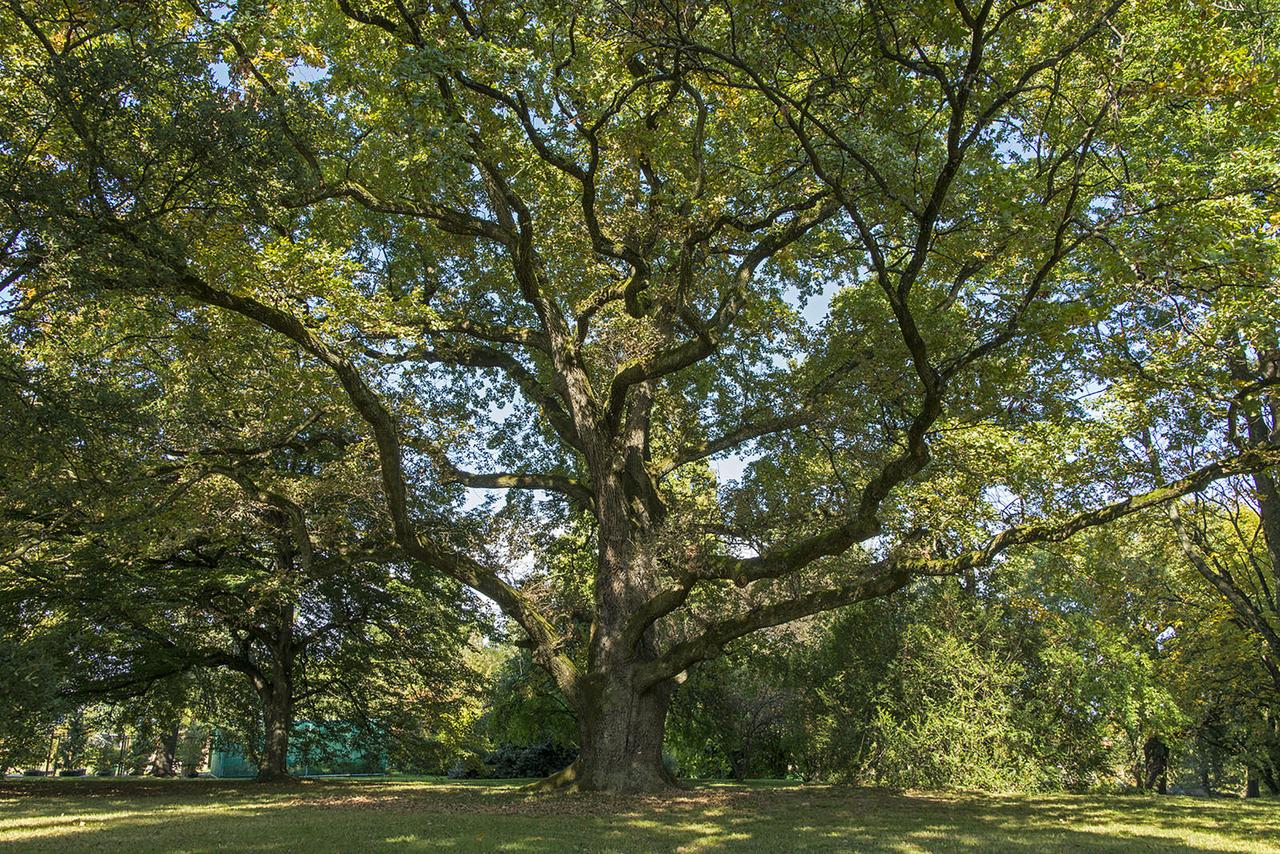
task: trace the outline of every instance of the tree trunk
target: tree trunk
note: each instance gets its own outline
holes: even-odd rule
[[[579,739],[579,757],[571,766],[546,782],[583,791],[605,791],[630,794],[658,791],[675,787],[678,783],[663,764],[663,745],[667,712],[676,684],[672,679],[645,689],[638,688],[636,677],[637,668],[652,658],[652,649],[646,639],[630,650],[621,648],[621,625],[609,628],[597,623],[588,674],[579,687],[577,707]]]
[[[1264,768],[1259,770],[1263,781],[1267,788],[1270,794],[1275,795],[1280,794],[1280,782],[1273,770]]]
[[[294,630],[295,609],[292,603],[280,604],[276,617],[274,635],[269,645],[271,664],[270,678],[259,689],[263,700],[265,743],[258,775],[258,781],[275,781],[289,778],[287,762],[290,735],[294,720],[294,689],[293,680],[295,659]],[[276,565],[281,579],[294,575],[294,544],[283,536],[277,543]]]
[[[259,690],[262,697],[265,741],[258,777],[261,782],[289,778],[287,765],[290,734],[293,724],[293,710],[294,695],[293,684],[294,650],[292,634],[293,626],[293,606],[286,606],[281,609],[281,618],[276,639],[272,646],[270,680],[262,684]]]
[[[176,722],[161,734],[157,748],[152,760],[150,772],[153,776],[166,777],[176,776],[176,757],[180,725]]]
[[[662,751],[666,716],[676,683],[670,679],[645,688],[638,685],[638,670],[657,656],[653,626],[638,635],[628,632],[628,623],[639,607],[655,593],[660,583],[653,532],[660,519],[660,506],[641,470],[642,440],[636,438],[626,455],[632,470],[616,470],[603,458],[596,470],[609,472],[596,483],[599,535],[598,568],[594,588],[596,618],[591,631],[586,672],[574,690],[579,732],[579,756],[572,765],[544,781],[540,786],[623,793],[645,793],[676,787],[674,776],[664,767]]]
[[[1259,775],[1254,767],[1250,765],[1246,767],[1246,785],[1244,798],[1257,798],[1261,796]]]
[[[584,690],[583,706],[579,714],[579,756],[570,766],[539,784],[539,788],[562,788],[581,791],[604,791],[628,794],[654,792],[677,787],[677,781],[664,765],[662,751],[666,716],[674,687],[674,683],[665,683],[647,691],[635,691],[626,679],[619,679],[615,673],[598,688]]]
[[[1163,795],[1167,793],[1167,775],[1169,751],[1167,746],[1159,736],[1151,736],[1144,745],[1145,775],[1145,789],[1149,791],[1153,790]]]
[[[277,679],[266,685],[263,691],[265,744],[261,757],[257,779],[261,781],[271,781],[289,778],[287,765],[290,731],[293,723],[291,687],[287,679],[283,680]]]

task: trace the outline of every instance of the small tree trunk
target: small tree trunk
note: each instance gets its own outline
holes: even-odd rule
[[[1144,788],[1149,791],[1153,790],[1161,794],[1167,794],[1167,775],[1169,751],[1167,746],[1159,736],[1151,736],[1144,745],[1145,775]]]
[[[271,781],[289,778],[287,763],[290,734],[293,724],[294,707],[293,672],[296,652],[293,635],[295,613],[293,603],[280,605],[275,624],[275,636],[270,646],[271,669],[270,679],[258,686],[263,702],[263,716],[265,741],[258,774],[258,781]],[[293,556],[289,542],[282,540],[277,549],[277,566],[282,578],[293,573]]]
[[[265,742],[258,777],[262,781],[286,779],[290,776],[287,769],[289,741],[293,723],[294,707],[293,675],[294,655],[292,636],[293,610],[290,605],[282,609],[279,634],[272,650],[272,667],[270,680],[259,689],[263,699]]]
[[[176,757],[180,725],[175,722],[173,726],[161,733],[150,771],[153,776],[168,777],[175,776]]]
[[[1254,767],[1250,765],[1246,767],[1246,785],[1244,798],[1257,798],[1261,796],[1259,775]]]

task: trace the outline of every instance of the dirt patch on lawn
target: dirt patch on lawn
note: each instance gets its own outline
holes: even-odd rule
[[[141,800],[192,803],[253,804],[278,808],[369,810],[402,813],[544,816],[612,816],[634,818],[684,818],[721,816],[753,811],[784,814],[841,810],[894,812],[918,810],[925,800],[936,806],[945,801],[954,802],[963,798],[934,794],[894,793],[883,790],[817,785],[764,787],[724,785],[697,785],[658,795],[623,796],[597,793],[532,793],[513,786],[369,779],[311,779],[266,783],[243,780],[124,778],[49,779],[31,778],[0,782],[0,803],[27,799],[129,801]]]
[[[683,789],[660,795],[623,796],[597,793],[561,794],[536,794],[510,790],[489,791],[467,787],[401,787],[391,784],[384,787],[325,792],[300,793],[295,803],[300,806],[316,806],[328,809],[368,809],[400,812],[490,814],[537,816],[616,816],[621,817],[719,815],[745,811],[780,810],[848,809],[851,801],[863,800],[881,805],[886,800],[900,800],[905,808],[912,799],[880,791],[816,786],[770,789],[724,786]]]

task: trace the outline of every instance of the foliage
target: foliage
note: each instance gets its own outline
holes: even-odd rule
[[[879,707],[871,723],[876,754],[871,763],[878,783],[904,788],[940,788],[960,786],[996,790],[1025,788],[1029,774],[1027,752],[1020,742],[1027,736],[1017,728],[1011,690],[1021,675],[1015,667],[960,639],[923,627],[914,627],[905,634],[901,653],[890,676],[897,695]]]
[[[783,764],[777,740],[801,683],[754,665],[709,665],[737,642],[771,648],[798,620],[822,643],[825,613],[899,592],[914,601],[862,660],[842,648],[810,662],[829,682],[850,666],[868,700],[833,689],[824,715],[851,704],[856,724],[821,725],[815,755],[855,742],[858,760],[900,782],[958,783],[968,755],[980,785],[1087,785],[1111,759],[1075,749],[1087,735],[1129,750],[1180,727],[1158,682],[1150,636],[1098,591],[1018,578],[1029,551],[1158,507],[1176,517],[1184,497],[1247,481],[1280,513],[1268,468],[1280,461],[1275,386],[1279,63],[1274,20],[1249,8],[1188,2],[1073,0],[842,4],[384,3],[62,2],[10,0],[0,26],[0,236],[4,409],[16,413],[6,448],[0,578],[22,598],[18,622],[106,626],[101,638],[69,629],[77,658],[118,692],[203,666],[242,673],[261,699],[265,765],[277,768],[297,701],[423,747],[437,728],[420,721],[468,707],[467,687],[441,688],[478,596],[491,600],[545,682],[507,673],[513,703],[491,703],[490,726],[536,741],[562,739],[559,700],[575,720],[580,759],[563,779],[583,788],[650,790],[670,784],[661,756],[668,706],[689,681],[680,752],[695,765],[697,730],[738,776]],[[948,601],[957,578],[975,601],[930,626],[912,608]],[[1275,625],[1235,602],[1235,615],[1280,650]],[[721,479],[714,464],[732,454],[743,476]],[[352,677],[365,660],[379,673],[366,684]],[[718,714],[739,724],[711,738]]]
[[[576,749],[546,741],[522,747],[504,744],[484,757],[484,772],[476,776],[501,779],[520,778],[540,778],[548,776],[569,765],[577,755]]]

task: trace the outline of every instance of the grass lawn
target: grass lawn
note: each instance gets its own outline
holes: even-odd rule
[[[0,847],[34,851],[302,851],[309,852],[383,850],[564,852],[581,851],[755,851],[784,854],[794,851],[1071,851],[1280,852],[1280,801],[1131,796],[1000,796],[969,794],[899,793],[831,786],[699,785],[669,798],[620,799],[600,796],[530,796],[509,783],[469,783],[395,779],[315,780],[284,785],[198,780],[34,779],[0,782]]]

